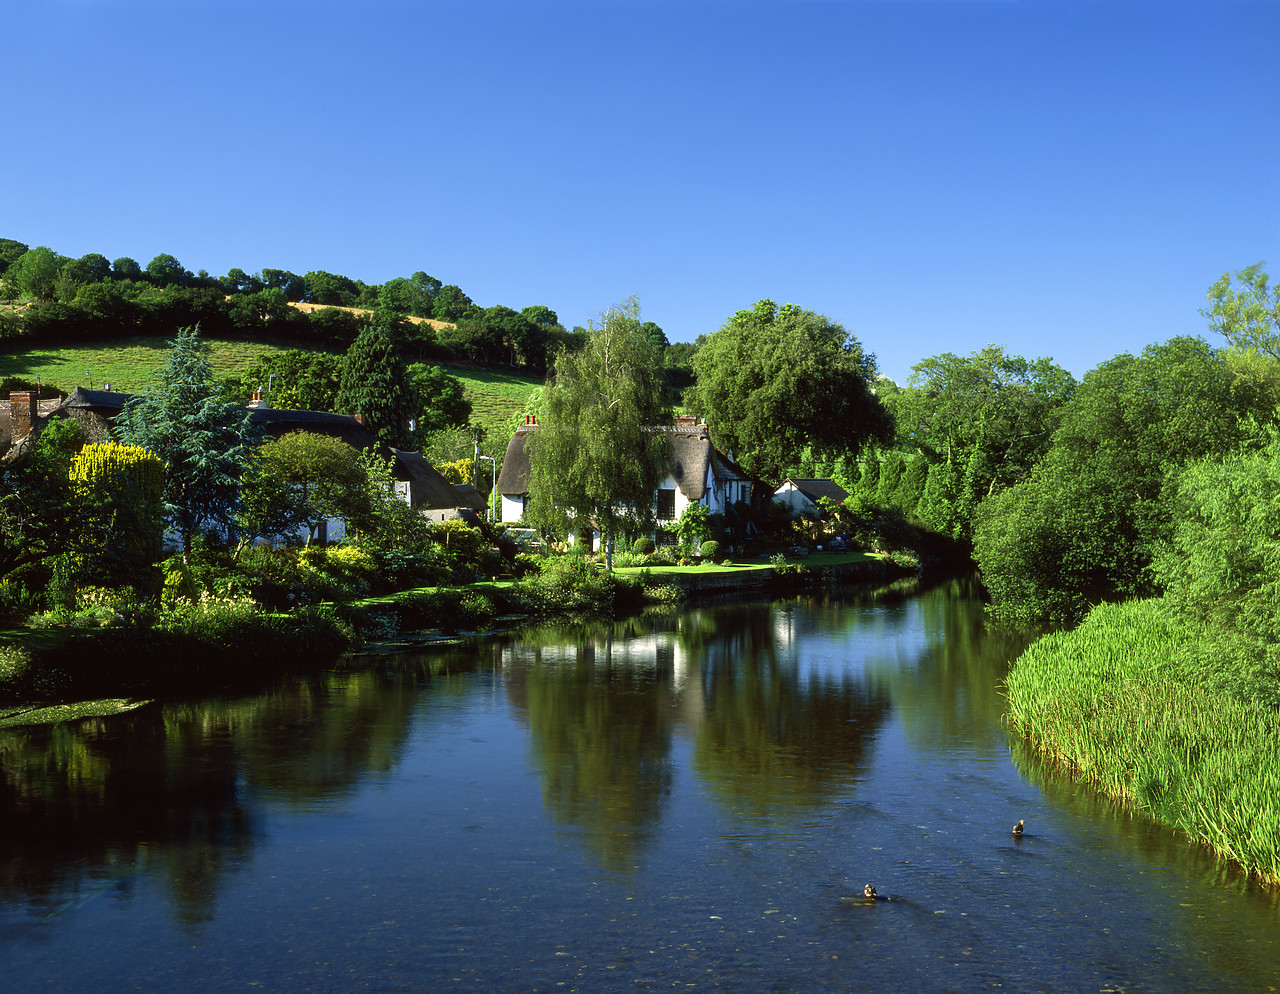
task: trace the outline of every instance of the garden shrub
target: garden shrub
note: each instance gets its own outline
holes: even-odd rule
[[[162,460],[139,447],[111,441],[86,445],[70,459],[69,482],[76,502],[76,531],[84,548],[100,548],[100,553],[78,556],[78,569],[94,580],[111,584],[128,583],[143,589],[155,590],[151,566],[159,557],[162,546],[162,498],[165,480],[165,466]]]
[[[443,552],[434,547],[427,552],[409,552],[392,549],[377,551],[372,554],[375,564],[375,589],[383,592],[425,586],[437,586],[453,582],[454,569]]]
[[[676,564],[677,554],[675,547],[667,546],[657,548],[649,558],[649,564],[654,565],[660,565],[673,566]]]
[[[39,590],[31,588],[25,583],[11,577],[0,581],[0,620],[12,622],[25,619],[41,610],[43,603],[43,597]]]
[[[28,675],[32,661],[29,653],[17,646],[2,646],[0,650],[0,683],[7,684],[18,683]]]
[[[498,612],[497,607],[492,597],[482,592],[476,591],[468,591],[461,596],[459,604],[459,623],[467,627],[476,628],[487,627]]]
[[[652,538],[648,536],[640,536],[633,544],[632,550],[636,555],[647,556],[653,554],[655,550],[655,544]]]
[[[720,543],[714,540],[707,540],[702,543],[699,550],[699,554],[703,559],[713,561],[719,561],[721,556],[721,548]]]
[[[524,608],[536,613],[579,612],[607,612],[612,610],[615,580],[611,574],[598,572],[594,563],[583,554],[550,556],[542,560],[540,574],[525,581],[520,592],[525,601]]]

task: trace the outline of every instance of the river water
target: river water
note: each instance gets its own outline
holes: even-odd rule
[[[956,582],[909,598],[838,591],[769,603],[711,606],[591,628],[544,628],[412,654],[358,658],[319,676],[282,679],[265,692],[154,705],[109,719],[0,732],[0,973],[4,991],[848,991],[1266,991],[1280,983],[1280,919],[1276,899],[1170,833],[1123,814],[1038,764],[1001,726],[1000,682],[1027,637],[987,630],[972,590]],[[890,900],[857,900],[867,882]]]

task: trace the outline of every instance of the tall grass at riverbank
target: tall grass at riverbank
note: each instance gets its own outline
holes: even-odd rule
[[[1039,751],[1065,766],[1078,778],[1213,849],[1268,883],[1280,883],[1280,716],[1274,708],[1245,694],[1225,692],[1221,674],[1205,671],[1213,663],[1196,650],[1196,634],[1176,621],[1159,599],[1096,607],[1077,630],[1041,637],[1018,659],[1007,681],[1010,716],[1017,730]]]

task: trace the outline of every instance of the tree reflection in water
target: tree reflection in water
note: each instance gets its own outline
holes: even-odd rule
[[[0,863],[0,901],[26,905],[38,918],[54,914],[106,891],[127,892],[142,875],[164,882],[178,920],[191,926],[209,919],[221,878],[249,860],[267,805],[307,809],[339,799],[370,773],[390,770],[400,751],[419,684],[415,673],[366,670],[284,681],[257,697],[203,700],[197,704],[155,705],[114,718],[0,731],[0,825],[4,826],[7,859]]]
[[[741,813],[763,818],[797,817],[830,800],[833,788],[851,785],[857,778],[868,742],[888,713],[890,700],[855,669],[842,674],[803,674],[777,616],[756,606],[724,606],[649,616],[614,625],[529,631],[512,646],[505,681],[512,700],[528,717],[531,749],[542,781],[545,805],[559,824],[574,827],[605,868],[622,871],[635,867],[640,850],[653,838],[671,788],[673,738],[677,731],[694,741],[693,768],[720,802]]]

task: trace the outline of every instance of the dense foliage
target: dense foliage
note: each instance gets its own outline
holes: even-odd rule
[[[820,314],[787,303],[780,307],[771,300],[761,300],[750,310],[738,311],[699,348],[692,361],[696,379],[691,400],[695,410],[704,417],[720,449],[731,452],[750,473],[780,481],[805,448],[833,455],[855,454],[866,442],[891,438],[891,420],[872,390],[876,373],[875,360],[845,328]]]
[[[147,591],[153,584],[152,566],[160,557],[162,541],[162,500],[166,469],[161,459],[138,447],[109,441],[85,446],[72,457],[68,472],[76,513],[74,527],[81,550],[78,560],[80,579],[89,583],[130,586]]]
[[[243,486],[240,522],[249,535],[277,538],[291,537],[304,529],[309,545],[318,535],[327,518],[356,519],[367,513],[366,478],[356,450],[340,440],[329,436],[297,431],[263,443],[255,450]]]
[[[1200,339],[1182,337],[1146,348],[1140,356],[1120,355],[1088,373],[1068,406],[1049,452],[1026,481],[995,495],[980,507],[975,530],[975,555],[997,606],[1009,615],[1076,621],[1092,603],[1156,593],[1156,579],[1149,569],[1156,554],[1172,533],[1172,521],[1164,490],[1169,475],[1194,460],[1229,453],[1253,435],[1258,424],[1275,419],[1267,394],[1236,380],[1223,356]]]
[[[860,487],[866,499],[880,505],[895,504],[908,513],[914,513],[935,530],[956,538],[969,538],[978,504],[998,491],[1025,480],[1047,450],[1076,386],[1073,376],[1046,358],[1031,360],[1009,354],[993,345],[966,358],[947,353],[918,362],[906,388],[891,395],[886,403],[894,418],[896,434],[893,452],[880,459],[873,492],[864,482]]]

